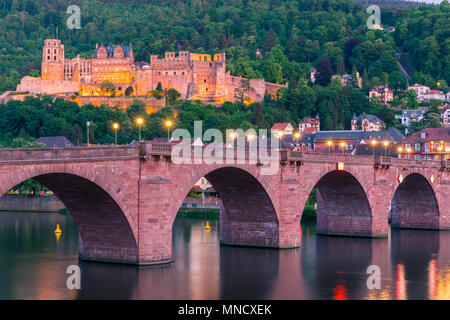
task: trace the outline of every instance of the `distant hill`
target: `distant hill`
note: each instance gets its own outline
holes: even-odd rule
[[[352,0],[354,1],[362,4],[366,7],[370,5],[377,5],[381,7],[385,7],[401,9],[408,8],[414,8],[419,7],[425,5],[430,5],[432,4],[425,1],[422,2],[420,1],[395,0]]]

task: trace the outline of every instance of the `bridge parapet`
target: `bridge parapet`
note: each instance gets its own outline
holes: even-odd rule
[[[96,146],[94,147],[83,147],[61,148],[0,148],[0,164],[8,164],[50,162],[67,162],[90,161],[115,160],[128,159],[138,159],[138,151],[136,147],[128,146]]]

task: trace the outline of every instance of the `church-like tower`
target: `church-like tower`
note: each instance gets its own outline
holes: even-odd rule
[[[56,39],[46,39],[44,44],[43,51],[42,71],[41,74],[43,80],[64,80],[64,45],[62,45],[60,40]]]

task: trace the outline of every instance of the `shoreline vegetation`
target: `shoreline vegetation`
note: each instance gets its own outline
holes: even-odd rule
[[[0,212],[16,211],[31,212],[57,212],[63,215],[66,215],[70,213],[54,195],[34,195],[34,196],[27,194],[7,194],[0,198]],[[219,218],[221,212],[217,209],[178,209],[177,218]],[[302,216],[302,221],[314,221],[316,218],[316,213],[315,204],[309,200],[305,207]]]

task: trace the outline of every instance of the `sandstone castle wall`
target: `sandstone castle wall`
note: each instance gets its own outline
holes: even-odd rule
[[[85,59],[78,56],[74,59],[66,59],[64,53],[64,46],[58,39],[46,39],[44,43],[41,78],[24,77],[18,86],[17,91],[35,94],[72,94],[76,92],[81,96],[107,96],[113,94],[105,88],[104,82],[111,82],[114,86],[114,96],[124,96],[126,91],[132,88],[132,95],[141,96],[148,96],[160,83],[163,90],[175,89],[180,93],[182,99],[200,100],[206,103],[220,104],[226,101],[236,101],[236,91],[241,91],[244,85],[245,98],[247,102],[261,102],[266,94],[275,96],[277,90],[284,86],[266,82],[262,79],[248,79],[232,76],[226,70],[226,59],[225,52],[213,55],[192,53],[186,51],[176,52],[166,52],[165,57],[161,59],[156,55],[152,55],[149,63],[143,61],[135,63],[132,46],[97,46],[92,59]]]

